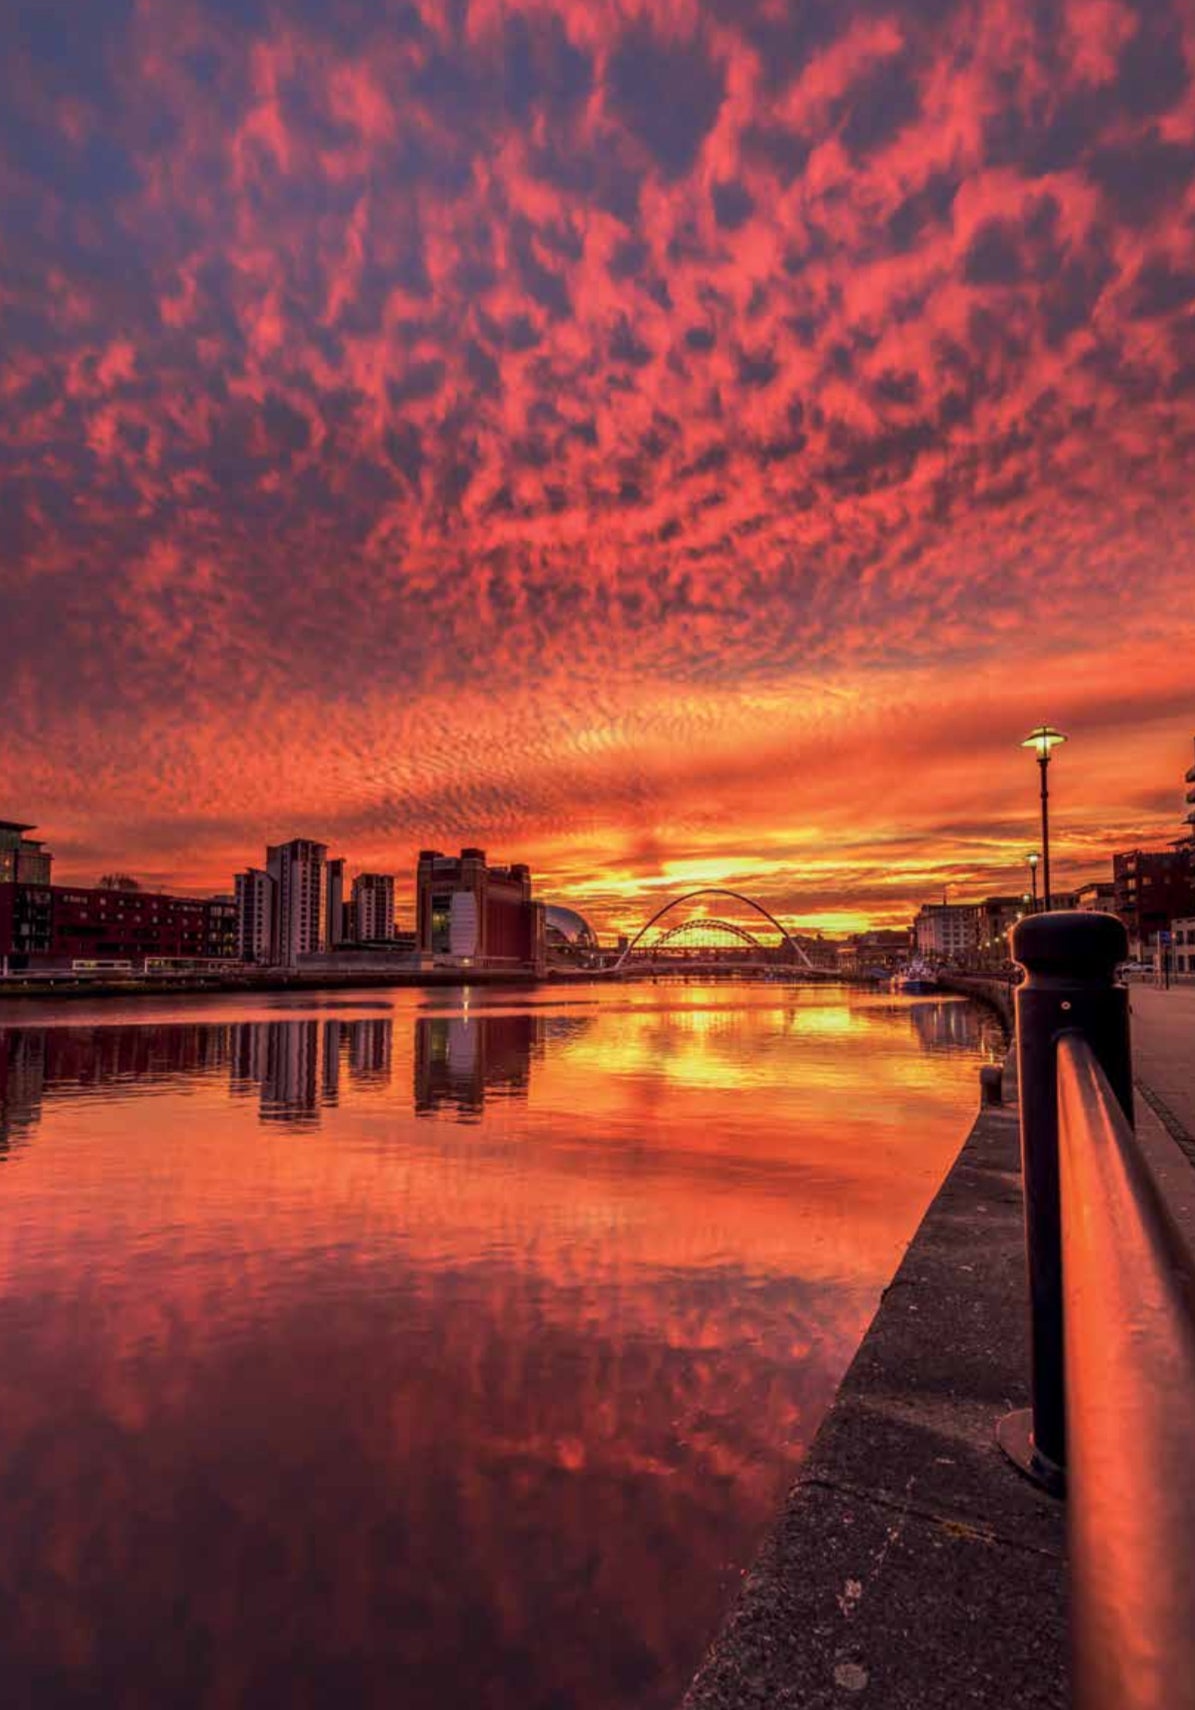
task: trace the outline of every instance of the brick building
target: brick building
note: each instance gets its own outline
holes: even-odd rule
[[[1150,960],[1157,945],[1158,933],[1169,929],[1173,920],[1195,914],[1195,889],[1190,851],[1182,848],[1166,851],[1126,851],[1113,856],[1113,879],[1115,910],[1128,930],[1131,955]]]
[[[234,896],[222,895],[207,899],[208,947],[206,953],[210,958],[222,960],[235,960],[239,957],[237,904]]]
[[[72,886],[32,885],[0,882],[0,954],[11,971],[67,966],[76,961],[126,961],[140,969],[147,958],[235,959],[235,906],[227,899],[182,898],[153,892]]]
[[[484,850],[465,847],[457,858],[431,849],[419,853],[416,886],[416,924],[419,952],[441,961],[492,966],[541,967],[544,962],[544,907],[532,899],[530,870],[524,863],[503,867],[487,865]]]
[[[1024,896],[1006,895],[989,897],[972,906],[974,921],[974,958],[980,964],[999,967],[1010,958],[1009,935],[1016,924],[1029,911],[1030,903]],[[1060,901],[1055,905],[1060,908],[1068,906],[1066,901]]]
[[[1116,910],[1116,893],[1114,884],[1110,881],[1092,881],[1079,887],[1075,893],[1075,907],[1084,912],[1097,912],[1114,914]]]

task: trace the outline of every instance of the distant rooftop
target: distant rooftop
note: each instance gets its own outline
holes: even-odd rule
[[[35,829],[35,825],[0,820],[0,830],[20,833],[24,833]]]

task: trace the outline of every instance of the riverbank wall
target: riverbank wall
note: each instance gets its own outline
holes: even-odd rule
[[[239,994],[247,996],[391,988],[455,988],[493,985],[531,987],[544,983],[545,976],[529,970],[451,969],[397,970],[375,973],[359,970],[350,971],[212,975],[154,979],[133,977],[118,979],[87,978],[44,980],[7,979],[0,986],[0,1000],[66,1000],[106,998],[171,998],[196,995]]]
[[[684,1700],[684,1710],[811,1710],[854,1703],[884,1710],[936,1710],[1059,1707],[1067,1703],[1064,1508],[1021,1477],[995,1445],[995,1422],[1026,1402],[1029,1361],[1018,1132],[1011,1065],[1006,1063],[1003,1106],[983,1107],[904,1257],[735,1606]]]
[[[615,972],[609,969],[574,970],[550,968],[544,971],[476,968],[394,969],[373,972],[359,967],[349,970],[336,970],[190,975],[144,978],[135,975],[118,978],[88,977],[44,979],[11,976],[0,982],[0,1008],[6,999],[23,1001],[196,996],[219,994],[264,995],[386,989],[483,987],[487,986],[526,987],[670,978],[741,979],[739,972],[665,975],[655,971]],[[794,983],[811,984],[871,985],[870,981],[849,975],[824,976],[820,971],[802,971]]]

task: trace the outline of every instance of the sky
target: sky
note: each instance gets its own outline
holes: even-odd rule
[[[220,890],[272,840],[311,835],[358,868],[396,871],[404,906],[417,849],[481,844],[495,860],[529,860],[541,895],[583,908],[600,928],[633,927],[666,895],[705,882],[745,888],[791,924],[838,930],[904,921],[922,900],[1022,890],[1036,833],[1036,769],[1018,739],[1046,719],[1071,736],[1052,766],[1056,880],[1103,876],[1113,847],[1163,846],[1178,835],[1195,712],[1195,13],[1189,0],[288,0],[0,0],[0,685],[0,816],[36,822],[68,881],[119,868],[161,888]]]

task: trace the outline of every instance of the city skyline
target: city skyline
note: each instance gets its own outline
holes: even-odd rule
[[[426,851],[420,850],[409,880],[404,873],[378,873],[361,861],[348,855],[330,857],[326,843],[300,836],[266,848],[266,868],[244,861],[231,886],[212,888],[183,883],[175,889],[177,900],[233,901],[241,912],[243,888],[272,882],[273,861],[291,848],[309,849],[320,858],[320,874],[316,888],[321,899],[319,938],[325,947],[335,941],[335,931],[327,923],[344,909],[353,922],[350,938],[386,937],[417,925],[420,872]],[[606,936],[637,931],[642,925],[642,907],[652,907],[671,890],[733,884],[734,874],[687,873],[680,879],[645,880],[637,889],[622,891],[631,912],[614,916],[582,894],[563,899],[539,889],[538,900],[583,907],[590,923]],[[790,912],[787,924],[792,931],[826,932],[831,939],[893,926],[912,927],[913,916],[935,906],[935,897],[924,890],[906,910],[883,917],[826,927]],[[1059,896],[1072,897],[1080,891],[1114,890],[1109,876],[1122,857],[1106,845],[1086,858],[1091,871],[1065,874],[1054,887]],[[1027,881],[1030,836],[1019,845],[1010,867],[989,869],[988,899],[1000,891],[1009,892],[1029,905],[1033,897]],[[1190,831],[1193,766],[1185,773],[1185,815],[1180,822],[1178,809],[1169,823],[1169,835],[1157,835],[1150,841],[1163,847],[1155,852],[1158,859],[1170,858],[1164,852],[1195,847],[1195,832]],[[51,838],[43,835],[25,846],[33,855],[42,884],[53,862],[55,884],[95,885],[96,877],[63,876]],[[983,885],[973,874],[970,880],[943,879],[940,901],[973,909],[980,903]],[[135,874],[120,873],[98,881],[101,885],[131,882],[135,890],[166,893],[166,886],[147,884]],[[263,895],[254,905],[260,933],[263,907],[267,920],[272,906]],[[264,942],[251,960],[272,960]],[[9,823],[23,834],[39,830],[36,825]],[[367,923],[390,922],[387,930],[374,933]],[[1145,841],[1131,846],[1133,853],[1150,853]],[[1172,791],[1177,801],[1183,794],[1182,782]],[[344,882],[351,875],[351,897]]]
[[[419,846],[478,843],[531,863],[540,890],[612,932],[634,920],[636,898],[699,883],[738,884],[797,926],[840,932],[907,919],[926,895],[1002,892],[1034,836],[1034,778],[1017,742],[1044,718],[1073,738],[1055,768],[1054,860],[1069,883],[1096,875],[1109,849],[1162,846],[1175,836],[1175,783],[1188,763],[1195,626],[1195,19],[1178,0],[1058,0],[1026,15],[1003,0],[851,0],[838,8],[741,3],[384,5],[43,4],[20,15],[0,76],[0,157],[11,257],[0,271],[0,582],[7,732],[0,798],[51,833],[64,880],[128,866],[153,887],[222,890],[252,851],[300,834],[355,853],[364,869],[409,874]]]

